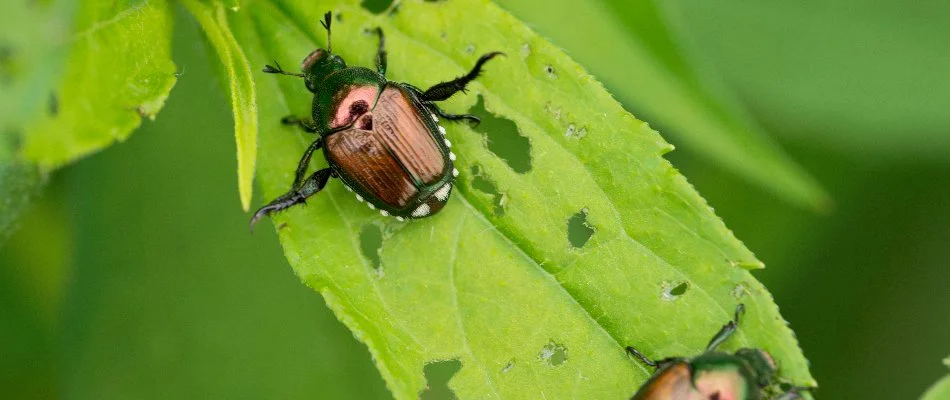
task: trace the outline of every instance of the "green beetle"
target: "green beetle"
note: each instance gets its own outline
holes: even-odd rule
[[[633,395],[632,400],[756,400],[760,399],[789,400],[802,399],[800,393],[812,388],[797,387],[779,383],[776,379],[777,366],[772,357],[765,351],[760,349],[742,348],[732,354],[716,351],[717,347],[729,338],[737,329],[740,315],[744,312],[744,305],[740,304],[736,307],[734,319],[728,322],[711,340],[703,353],[693,358],[679,357],[671,357],[656,361],[649,359],[631,345],[626,348],[627,352],[645,364],[656,369],[654,375]]]

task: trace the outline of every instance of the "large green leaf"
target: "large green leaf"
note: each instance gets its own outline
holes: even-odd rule
[[[697,75],[687,56],[679,52],[682,47],[668,32],[664,10],[648,0],[630,1],[601,0],[560,2],[555,8],[540,0],[528,1],[500,0],[503,6],[519,16],[529,17],[541,33],[551,38],[608,85],[628,107],[665,129],[678,145],[690,152],[702,155],[738,175],[773,192],[788,202],[814,209],[822,209],[828,206],[828,196],[812,177],[785,154],[746,114],[729,96],[714,77]]]
[[[142,117],[155,117],[176,80],[174,65],[171,60],[171,16],[169,6],[165,1],[122,0],[112,2],[80,1],[71,37],[63,44],[68,50],[65,69],[51,93],[41,93],[42,98],[51,100],[48,112],[28,121],[23,129],[23,142],[22,155],[45,171],[58,167],[119,140],[124,140],[140,123]]]
[[[564,398],[579,395],[592,398],[624,398],[652,373],[624,355],[623,345],[636,345],[652,357],[695,354],[731,315],[736,303],[745,303],[749,311],[739,332],[727,347],[752,346],[768,349],[781,363],[783,377],[802,385],[814,384],[804,358],[767,291],[746,270],[763,265],[731,233],[662,155],[672,149],[654,131],[625,112],[586,71],[509,15],[487,1],[403,2],[395,13],[372,14],[353,1],[330,1],[317,8],[301,0],[247,3],[227,15],[228,24],[252,64],[259,66],[276,60],[285,66],[295,65],[315,47],[326,45],[318,20],[328,8],[336,14],[333,49],[352,65],[372,65],[376,43],[368,29],[379,26],[386,31],[391,79],[410,82],[423,87],[464,73],[481,53],[502,49],[509,57],[493,61],[470,93],[446,102],[450,113],[472,109],[489,117],[480,128],[446,124],[461,173],[450,202],[440,214],[422,221],[400,222],[364,207],[336,181],[306,203],[275,218],[287,259],[304,282],[322,294],[340,319],[369,347],[385,380],[397,398],[415,398],[425,389],[427,364],[457,359],[462,367],[448,384],[460,398]],[[300,80],[256,73],[261,128],[259,180],[268,199],[287,191],[299,156],[313,138],[278,123],[285,114],[307,115],[311,98]],[[508,140],[518,146],[498,146]]]

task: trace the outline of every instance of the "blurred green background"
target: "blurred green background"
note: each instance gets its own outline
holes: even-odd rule
[[[914,399],[948,370],[939,361],[950,353],[950,45],[950,3],[943,1],[899,2],[762,2],[678,0],[665,4],[660,26],[642,26],[643,2],[597,1],[658,54],[686,53],[700,78],[749,110],[751,117],[828,191],[835,205],[825,214],[798,208],[712,164],[698,148],[685,147],[637,105],[618,95],[627,108],[648,121],[679,148],[668,156],[741,239],[768,265],[754,274],[769,287],[798,337],[821,386],[818,398]],[[208,51],[192,19],[178,10],[174,58],[182,74],[163,111],[127,140],[56,173],[41,197],[21,219],[19,231],[0,249],[0,398],[389,398],[365,348],[328,312],[319,296],[301,284],[287,265],[271,228],[247,233],[247,214],[240,211],[234,179],[235,163],[232,124],[227,102],[212,72]],[[586,30],[598,20],[559,26],[544,23],[558,10],[507,0],[500,3],[553,41]],[[595,73],[610,59],[584,60],[590,53],[567,48]],[[448,398],[437,382],[425,397]],[[651,34],[670,28],[674,41]],[[604,80],[609,90],[629,83]]]

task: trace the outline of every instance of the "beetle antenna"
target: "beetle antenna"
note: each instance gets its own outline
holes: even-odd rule
[[[327,51],[332,54],[331,37],[331,12],[329,11],[325,13],[323,21],[321,21],[321,25],[326,29],[327,33]]]

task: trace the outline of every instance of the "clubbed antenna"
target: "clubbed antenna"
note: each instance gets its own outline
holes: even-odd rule
[[[331,38],[331,16],[332,16],[330,11],[325,13],[323,22],[321,20],[321,25],[326,29],[327,33],[327,49],[328,53],[332,53]]]

